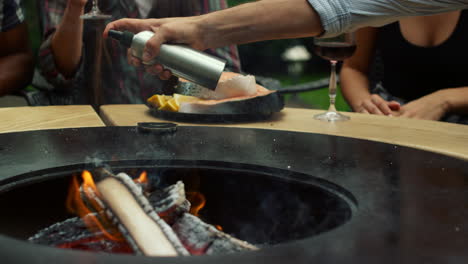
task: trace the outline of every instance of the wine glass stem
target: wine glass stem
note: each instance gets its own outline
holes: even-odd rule
[[[99,11],[97,3],[97,0],[92,0],[92,11],[96,13]]]
[[[336,84],[337,86],[336,79],[336,67],[337,61],[333,60],[330,61],[331,65],[331,74],[329,82],[329,91],[330,105],[328,111],[335,112],[336,112],[335,104],[336,92]]]

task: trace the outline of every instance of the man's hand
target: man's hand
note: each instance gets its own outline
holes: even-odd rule
[[[359,106],[355,108],[355,112],[374,114],[381,115],[385,115],[389,116],[394,115],[395,111],[401,110],[400,109],[400,105],[398,102],[394,101],[390,101],[390,102],[383,99],[383,98],[376,94],[372,94],[369,98],[364,99]]]
[[[174,43],[185,44],[195,49],[201,50],[206,49],[205,45],[203,43],[198,23],[199,17],[189,17],[185,18],[148,19],[144,20],[136,19],[123,19],[112,22],[107,25],[104,33],[104,37],[107,37],[109,30],[130,31],[136,33],[147,30],[148,31],[153,31],[155,34],[146,44],[141,62],[138,58],[133,57],[129,51],[127,54],[129,63],[134,66],[141,66],[144,62],[149,61],[156,57],[159,53],[160,47],[163,43]],[[157,64],[146,67],[147,71],[150,73],[158,75],[162,79],[168,79],[172,76],[170,70],[165,70],[162,65]]]
[[[445,97],[444,89],[438,91],[420,98],[416,100],[410,102],[402,106],[398,113],[399,116],[403,117],[420,119],[433,120],[440,120],[449,110],[449,106]]]

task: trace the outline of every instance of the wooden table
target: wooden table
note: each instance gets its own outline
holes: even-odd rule
[[[22,107],[0,108],[0,133],[34,130],[45,129],[72,128],[83,127],[94,127],[105,126],[105,125],[91,106],[83,105],[71,105],[69,106],[55,106],[33,107]]]
[[[314,115],[324,110],[317,110],[293,108],[285,108],[284,110],[276,114],[269,120],[260,122],[248,123],[208,125],[212,126],[220,126],[286,130],[304,132],[308,132],[364,139],[411,147],[440,153],[468,160],[468,126],[442,122],[390,117],[353,113],[345,113],[351,117],[351,121],[330,123],[312,119]],[[112,126],[134,126],[139,122],[157,122],[166,121],[154,117],[149,114],[148,108],[144,105],[101,105],[100,115],[106,124]],[[180,123],[180,125],[206,125],[204,124]]]

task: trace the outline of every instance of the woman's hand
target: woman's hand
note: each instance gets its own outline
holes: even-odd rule
[[[353,107],[356,112],[372,114],[392,116],[395,112],[396,111],[400,110],[400,105],[398,102],[394,101],[390,101],[390,102],[383,99],[383,98],[376,94],[372,94],[371,96],[361,101],[361,102],[358,106],[354,107]]]
[[[403,117],[420,119],[433,120],[440,120],[449,110],[449,105],[447,102],[444,89],[438,91],[420,98],[403,105],[397,115]]]

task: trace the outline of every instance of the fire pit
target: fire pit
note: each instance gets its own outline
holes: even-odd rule
[[[199,214],[208,223],[221,226],[225,232],[260,247],[257,251],[225,255],[205,256],[201,258],[183,257],[172,259],[170,263],[256,263],[260,262],[279,263],[309,263],[314,260],[330,263],[345,259],[357,262],[363,261],[359,256],[369,251],[386,256],[394,256],[396,248],[403,247],[402,258],[415,247],[400,240],[402,236],[423,238],[428,231],[437,238],[454,227],[424,214],[415,215],[401,223],[402,214],[401,204],[408,206],[419,197],[432,197],[431,206],[445,208],[448,203],[463,196],[462,189],[450,186],[437,187],[430,183],[419,183],[417,189],[407,189],[414,184],[404,182],[424,172],[425,177],[443,179],[465,179],[468,171],[466,162],[432,153],[368,141],[302,133],[249,129],[186,127],[161,131],[142,131],[133,127],[54,130],[4,134],[0,136],[0,205],[3,211],[0,226],[0,252],[8,260],[31,263],[72,262],[80,259],[100,263],[167,263],[167,259],[90,253],[74,250],[66,250],[34,244],[25,240],[43,228],[71,217],[66,211],[64,205],[71,176],[86,169],[91,170],[104,165],[137,177],[143,170],[162,187],[183,180],[187,189],[202,193],[206,199],[206,204]],[[466,245],[467,230],[460,228],[444,244],[449,252],[458,252],[459,245]],[[464,206],[456,204],[451,208],[461,213],[453,216],[449,222],[463,219]],[[446,196],[437,195],[443,191],[448,192]]]
[[[256,244],[264,245],[275,244],[308,237],[335,228],[350,219],[353,206],[342,189],[329,183],[323,185],[318,182],[303,182],[295,180],[285,180],[284,175],[299,177],[307,177],[302,174],[293,175],[289,172],[280,170],[274,171],[270,168],[254,167],[245,165],[241,168],[228,168],[238,164],[224,164],[224,169],[212,167],[183,168],[183,162],[178,166],[174,163],[170,168],[163,165],[153,168],[142,166],[151,177],[157,177],[162,186],[181,180],[187,185],[186,189],[201,192],[205,197],[207,202],[200,214],[207,222],[222,226],[224,231],[238,238]],[[0,232],[7,235],[22,239],[28,238],[40,229],[72,216],[66,212],[65,201],[71,174],[67,171],[61,173],[57,172],[57,178],[15,189],[0,195],[1,208],[7,208],[5,214],[11,216],[7,221],[11,223],[18,223],[27,218],[21,225],[16,225],[19,229],[13,229],[6,223],[0,224]],[[118,168],[131,174],[132,169]],[[265,170],[269,170],[274,175],[262,174]],[[30,200],[24,197],[35,197]]]

